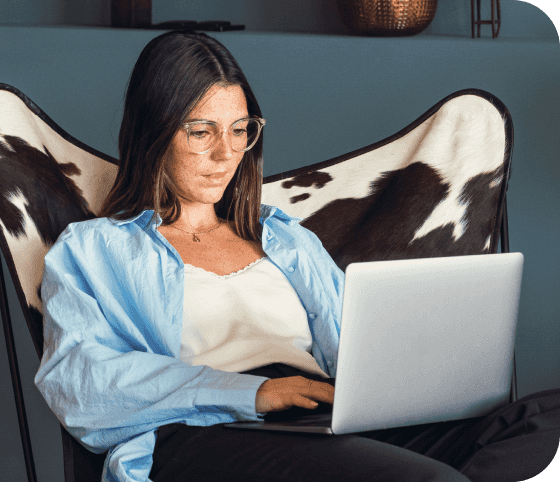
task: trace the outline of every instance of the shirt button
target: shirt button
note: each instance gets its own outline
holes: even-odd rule
[[[316,319],[317,315],[314,313],[309,313],[309,318],[313,320]]]
[[[330,368],[331,367],[333,366],[333,362],[332,361],[328,361],[327,364]]]
[[[295,268],[293,266],[289,266],[287,269],[287,271],[291,273],[294,272]]]

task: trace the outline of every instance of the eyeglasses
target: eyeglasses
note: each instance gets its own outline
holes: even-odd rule
[[[254,117],[248,117],[237,120],[226,129],[232,149],[238,152],[245,152],[250,150],[256,143],[258,139],[262,128],[266,123],[265,119]],[[213,146],[219,137],[221,129],[216,122],[205,120],[197,120],[183,123],[183,125],[187,132],[187,138],[189,146],[195,154],[206,154]]]

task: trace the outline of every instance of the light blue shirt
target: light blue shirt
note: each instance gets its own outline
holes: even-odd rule
[[[104,469],[103,482],[149,481],[157,427],[171,423],[204,426],[241,420],[252,421],[262,419],[263,414],[255,413],[256,391],[267,378],[222,371],[205,366],[190,366],[179,359],[183,318],[184,286],[184,264],[179,254],[155,228],[161,224],[161,218],[148,226],[154,211],[146,210],[134,218],[123,221],[101,218],[70,224],[47,254],[41,291],[44,317],[44,352],[35,382],[46,401],[65,428],[89,450],[99,453],[109,450]],[[335,378],[342,306],[344,274],[336,265],[315,234],[299,225],[300,219],[289,216],[276,207],[261,205],[262,247],[269,258],[286,276],[296,291],[307,313],[312,339],[311,353],[323,371]]]

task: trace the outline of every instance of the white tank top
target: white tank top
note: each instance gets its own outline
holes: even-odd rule
[[[185,294],[180,359],[192,366],[203,365],[229,372],[239,372],[274,363],[283,363],[311,373],[329,377],[320,368],[310,352],[312,339],[307,319],[307,314],[295,290],[280,269],[265,256],[237,272],[222,276],[185,263]]]

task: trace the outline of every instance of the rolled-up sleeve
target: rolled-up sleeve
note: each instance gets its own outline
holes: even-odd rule
[[[81,251],[80,244],[72,241],[72,233],[66,230],[46,256],[41,292],[44,318],[44,353],[34,382],[49,406],[66,429],[92,452],[101,453],[116,445],[168,423],[181,423],[204,426],[240,420],[257,420],[261,418],[255,411],[256,391],[267,378],[220,371],[206,366],[190,366],[161,349],[159,353],[135,334],[136,327],[133,320],[127,317],[127,308],[113,298],[102,276],[98,276],[95,264],[107,262],[94,256],[95,262]],[[154,326],[153,338],[162,337]],[[119,323],[112,322],[118,317]]]

